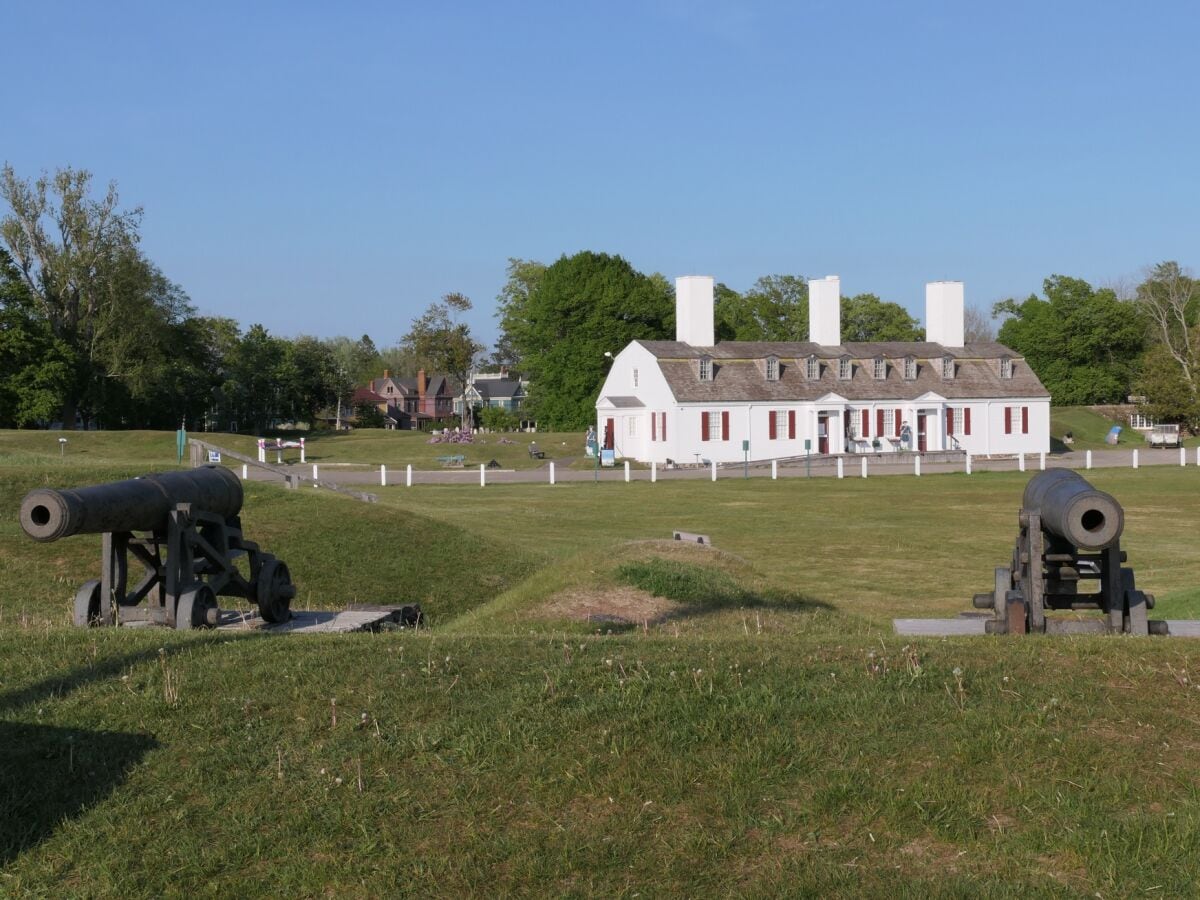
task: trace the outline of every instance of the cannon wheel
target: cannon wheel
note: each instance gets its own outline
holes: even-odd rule
[[[75,597],[73,620],[75,625],[79,627],[89,627],[102,624],[100,616],[101,580],[89,580],[81,586]]]
[[[217,608],[216,596],[211,587],[206,584],[201,584],[181,594],[176,610],[175,623],[176,630],[187,630],[204,627],[210,624],[209,611]]]
[[[261,617],[267,622],[273,624],[286,622],[291,618],[290,603],[294,593],[291,587],[290,571],[285,563],[268,555],[261,565],[257,582],[257,603]]]

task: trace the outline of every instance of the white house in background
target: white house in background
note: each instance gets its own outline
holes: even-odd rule
[[[597,435],[617,456],[647,462],[742,462],[746,440],[750,460],[803,456],[808,441],[813,454],[889,453],[904,449],[922,451],[963,450],[975,455],[1000,455],[1049,451],[1050,395],[1020,355],[996,342],[964,343],[963,282],[933,282],[926,285],[926,341],[840,343],[840,279],[834,275],[809,282],[809,342],[714,342],[712,276],[687,276],[676,279],[677,332],[675,341],[633,341],[615,357],[597,401]]]

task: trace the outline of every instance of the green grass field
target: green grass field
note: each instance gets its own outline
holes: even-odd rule
[[[514,433],[477,435],[473,444],[429,444],[429,433],[366,429],[349,432],[316,432],[306,438],[306,462],[328,465],[400,467],[411,464],[416,469],[441,469],[438,457],[462,454],[468,467],[495,460],[505,469],[536,468],[551,460],[568,460],[584,456],[584,436],[580,433]],[[0,431],[0,465],[36,464],[78,466],[116,464],[175,465],[177,457],[174,433],[134,431],[126,432],[92,432]],[[247,455],[256,456],[256,438],[247,435],[189,432],[189,436]],[[284,463],[299,463],[300,449],[285,449],[282,456]],[[530,458],[529,444],[537,443],[545,459]],[[277,462],[276,451],[268,452],[268,462]],[[66,449],[59,447],[58,438],[67,438]]]
[[[906,639],[890,634],[892,616],[955,615],[1011,551],[1023,479],[1015,473],[862,479],[404,487],[382,489],[374,506],[331,494],[248,484],[245,532],[290,563],[303,607],[420,601],[433,627],[418,633],[278,638],[238,634],[69,628],[70,596],[98,568],[99,538],[80,537],[38,546],[19,533],[15,511],[25,489],[120,478],[173,463],[172,435],[97,435],[89,457],[65,463],[11,432],[0,436],[0,891],[11,896],[489,895],[646,896],[1193,896],[1200,839],[1200,643],[1177,639]],[[1129,560],[1164,617],[1200,616],[1197,469],[1093,470],[1092,481],[1124,502]],[[710,534],[714,549],[664,542],[674,528]]]

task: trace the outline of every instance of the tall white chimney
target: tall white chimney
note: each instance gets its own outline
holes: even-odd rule
[[[824,346],[835,346],[841,344],[840,327],[840,278],[836,275],[831,275],[821,279],[813,279],[809,281],[809,341]]]
[[[964,346],[964,284],[960,281],[940,281],[926,283],[926,340],[948,347],[960,348]]]
[[[714,280],[712,276],[691,275],[676,277],[676,340],[698,347],[712,347],[714,343]]]

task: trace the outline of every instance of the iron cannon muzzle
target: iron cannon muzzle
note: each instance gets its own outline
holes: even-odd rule
[[[244,500],[241,482],[232,471],[221,467],[208,466],[191,470],[152,474],[124,481],[66,490],[36,489],[25,496],[20,507],[20,523],[26,534],[37,541],[50,542],[79,533],[150,531],[164,528],[168,515],[178,505],[187,503],[227,518],[237,516]]]
[[[1093,551],[1110,547],[1118,541],[1123,531],[1124,520],[1122,507],[1110,494],[1096,489],[1079,474],[1070,470],[1060,469],[1040,473],[1028,482],[1024,494],[1023,510],[1039,514],[1044,528],[1082,550]]]

